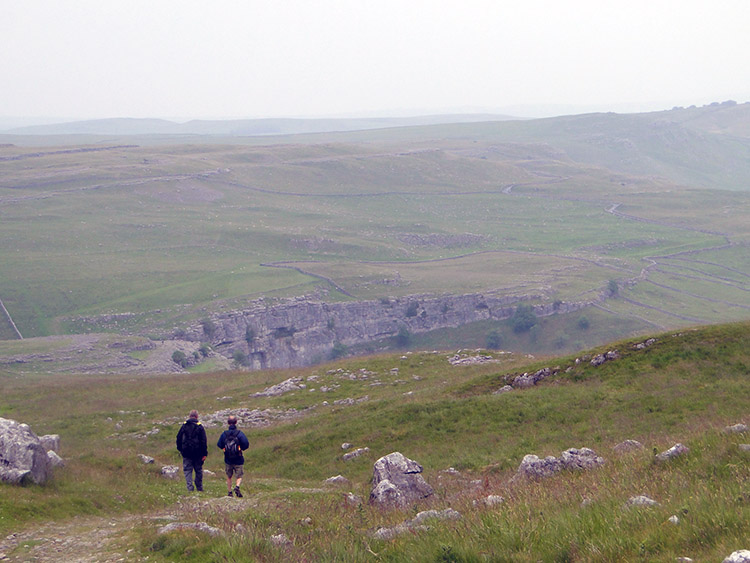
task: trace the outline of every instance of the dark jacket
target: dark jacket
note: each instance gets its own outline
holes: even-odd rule
[[[181,427],[176,438],[176,445],[183,457],[194,459],[204,457],[208,455],[206,433],[204,428],[198,420],[189,418]],[[193,447],[188,446],[192,443]]]
[[[249,440],[242,431],[237,430],[236,425],[231,425],[228,430],[224,431],[217,442],[218,447],[223,450],[225,447],[227,436],[231,434],[235,434],[237,435],[241,451],[247,450],[249,447]],[[226,451],[224,456],[226,464],[237,465],[244,465],[244,458],[242,454],[232,457],[228,455]]]

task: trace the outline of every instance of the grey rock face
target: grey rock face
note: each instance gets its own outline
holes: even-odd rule
[[[40,484],[46,482],[50,474],[48,457],[46,451],[37,435],[26,425],[13,420],[0,418],[0,480],[10,483],[19,484],[33,483]]]
[[[679,442],[667,450],[659,454],[655,457],[656,461],[661,462],[665,462],[683,455],[690,451],[689,449]]]
[[[750,550],[739,550],[734,552],[730,555],[724,559],[722,563],[750,563]]]
[[[369,499],[370,503],[386,506],[404,507],[414,502],[431,496],[434,492],[432,488],[421,476],[423,469],[421,465],[398,452],[394,452],[377,460],[374,465],[373,476],[373,487]]]

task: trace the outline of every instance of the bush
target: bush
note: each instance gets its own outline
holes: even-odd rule
[[[251,344],[255,338],[255,331],[251,327],[247,327],[246,329],[245,336],[245,341],[249,344]]]
[[[348,351],[348,347],[342,343],[337,340],[334,344],[330,354],[330,359],[334,360],[343,357],[347,355]]]
[[[201,356],[206,357],[209,355],[212,349],[210,345],[207,343],[202,343],[199,348],[199,352]]]
[[[590,323],[589,319],[585,316],[581,316],[578,320],[577,323],[577,327],[582,330],[586,330],[590,327]]]
[[[184,352],[179,350],[175,350],[172,355],[172,361],[184,368],[188,367],[188,359]]]
[[[529,305],[522,304],[518,305],[511,319],[511,325],[515,333],[518,334],[529,331],[536,323],[537,319],[532,307]]]
[[[619,292],[619,288],[618,284],[616,280],[611,280],[608,282],[607,289],[608,291],[611,296],[617,296]]]
[[[411,341],[411,334],[405,326],[401,326],[396,337],[396,344],[400,347],[405,347],[409,345]]]
[[[232,357],[235,363],[239,366],[245,366],[249,365],[249,360],[247,354],[240,350],[234,350]]]
[[[419,307],[419,303],[417,301],[414,301],[410,302],[407,308],[405,313],[406,317],[413,317],[417,316]]]
[[[210,341],[216,333],[217,328],[214,322],[207,318],[201,320],[200,322],[203,332]]]
[[[498,330],[493,330],[487,335],[486,344],[486,348],[494,350],[500,349],[502,345],[502,338]]]

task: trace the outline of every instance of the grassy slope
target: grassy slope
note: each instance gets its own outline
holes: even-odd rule
[[[642,352],[631,349],[632,341],[615,343],[623,358],[596,368],[570,357],[531,361],[516,355],[498,354],[499,363],[465,367],[450,367],[444,354],[421,353],[365,358],[309,370],[154,377],[96,377],[4,376],[0,415],[29,422],[37,433],[59,432],[67,465],[48,486],[16,489],[0,485],[0,532],[50,518],[63,519],[79,514],[143,511],[171,504],[184,496],[181,485],[159,478],[158,468],[140,465],[136,453],[152,454],[160,463],[177,463],[173,440],[180,418],[192,407],[208,413],[229,407],[311,409],[296,421],[248,431],[252,445],[248,455],[248,501],[229,514],[199,506],[190,517],[229,530],[240,522],[245,530],[215,541],[189,533],[156,538],[153,524],[143,524],[135,546],[154,560],[371,560],[370,549],[387,561],[563,561],[670,561],[679,555],[714,561],[741,547],[750,535],[749,459],[736,445],[749,438],[719,433],[721,427],[747,419],[750,324],[713,326],[658,335],[656,344]],[[373,460],[396,449],[421,463],[438,494],[418,509],[454,507],[464,516],[457,523],[435,523],[428,532],[406,535],[389,542],[369,539],[369,530],[414,516],[414,512],[382,512],[368,506],[346,507],[339,491],[315,492],[325,478],[341,473],[352,481],[352,491],[366,498]],[[541,483],[511,487],[506,483],[525,454],[558,455],[564,448],[589,446],[609,460],[605,468],[587,473],[562,475]],[[491,395],[510,375],[551,365],[574,367],[530,390]],[[250,398],[249,394],[291,376],[305,377],[308,389],[276,398]],[[692,449],[685,458],[663,466],[651,463],[651,450],[665,450],[677,441]],[[640,493],[658,499],[662,506],[651,510],[622,510],[624,501]],[[643,452],[619,459],[610,448],[625,439],[638,439],[647,446]],[[352,462],[342,462],[341,442],[370,447],[370,453]],[[503,494],[507,503],[495,508],[473,508],[472,501],[488,494]],[[358,406],[323,406],[322,400],[370,397]],[[283,531],[294,543],[283,551],[271,546],[269,537]],[[222,479],[208,481],[208,496],[222,495]],[[207,467],[220,473],[221,458],[212,450]],[[451,465],[463,473],[457,479],[439,473]],[[156,426],[162,431],[145,439],[133,436]],[[665,522],[672,513],[682,517],[679,527]],[[209,429],[209,441],[216,440],[221,429]],[[594,501],[588,508],[579,506],[584,497]],[[323,395],[322,385],[339,386]],[[467,485],[480,478],[480,490]],[[313,525],[300,523],[309,516]]]

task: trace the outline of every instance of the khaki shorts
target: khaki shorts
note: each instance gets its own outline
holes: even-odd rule
[[[232,478],[234,476],[238,478],[242,477],[244,473],[243,465],[225,464],[225,471],[228,478]]]

